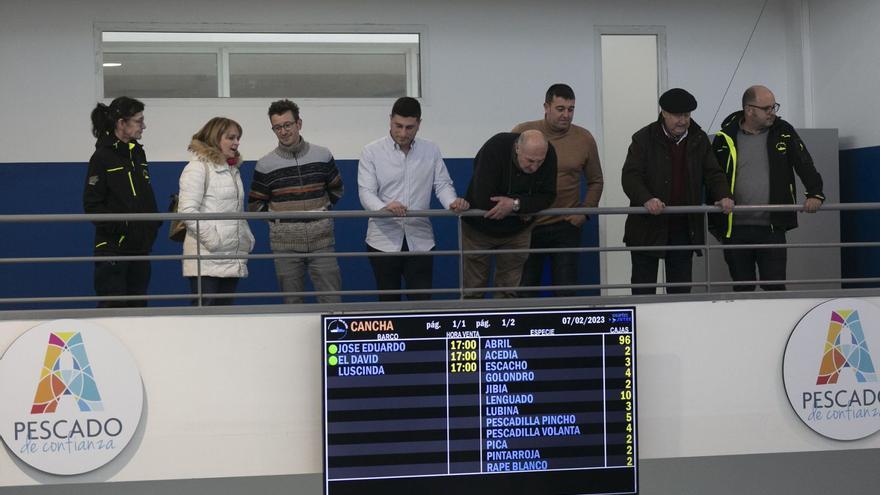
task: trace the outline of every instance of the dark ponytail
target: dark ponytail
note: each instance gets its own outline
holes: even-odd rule
[[[145,109],[144,104],[138,100],[123,96],[113,100],[109,106],[102,103],[98,103],[91,113],[92,131],[93,136],[97,138],[103,134],[111,133],[115,131],[115,126],[118,119],[128,119]]]

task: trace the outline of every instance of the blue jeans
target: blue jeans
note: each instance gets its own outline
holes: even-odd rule
[[[235,277],[211,277],[203,276],[201,279],[201,290],[202,294],[234,294],[239,278]],[[230,297],[218,298],[202,297],[202,306],[211,306],[232,305],[234,300]],[[190,282],[191,291],[194,295],[198,293],[198,277],[187,277]],[[198,305],[198,300],[193,299],[193,305]]]

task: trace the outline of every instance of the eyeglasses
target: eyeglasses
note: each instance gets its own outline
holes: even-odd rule
[[[145,119],[143,118],[139,118],[141,119],[126,119],[126,121],[131,122],[141,127],[144,127],[145,125]]]
[[[296,123],[294,122],[287,122],[283,124],[274,125],[270,128],[276,133],[280,132],[283,128],[284,131],[288,131],[295,127]]]
[[[779,103],[774,103],[773,105],[767,106],[758,106],[750,104],[747,105],[749,106],[758,109],[762,110],[767,113],[774,112],[774,113],[778,112],[781,106]]]

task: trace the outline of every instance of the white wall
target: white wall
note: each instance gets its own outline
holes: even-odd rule
[[[134,317],[91,319],[115,335],[132,354],[140,369],[145,388],[145,410],[139,430],[121,455],[99,470],[76,477],[59,477],[42,474],[14,459],[6,448],[0,448],[0,486],[68,483],[304,474],[321,472],[322,433],[321,422],[321,332],[319,315],[274,315]],[[639,459],[676,459],[707,456],[880,448],[880,435],[850,442],[836,442],[820,436],[803,425],[788,402],[781,377],[782,358],[790,332],[806,312],[824,301],[820,299],[785,300],[781,299],[645,304],[636,307]],[[0,356],[20,334],[42,322],[35,321],[0,321]],[[868,299],[876,305],[880,298]]]
[[[83,482],[120,481],[250,476],[321,472],[321,402],[320,319],[319,315],[116,318],[94,319],[95,323],[112,332],[132,354],[143,379],[145,399],[141,423],[133,439],[119,457],[103,468],[74,478],[51,476],[27,467],[9,457],[6,447],[0,455],[0,486],[10,486],[78,481]],[[0,355],[25,331],[41,322],[32,321],[0,321]]]
[[[125,22],[220,26],[233,30],[254,28],[335,25],[399,24],[426,26],[423,136],[437,141],[447,157],[472,157],[487,137],[520,121],[540,117],[543,92],[551,82],[568,81],[579,94],[576,123],[597,130],[594,25],[653,25],[666,26],[669,85],[689,87],[701,103],[694,117],[708,127],[764,1],[616,1],[549,0],[545,2],[505,1],[473,1],[420,2],[385,0],[371,2],[302,0],[298,2],[207,0],[132,2],[93,0],[88,2],[3,0],[0,4],[0,60],[4,69],[0,84],[0,105],[6,118],[0,124],[0,162],[85,162],[92,151],[88,114],[96,102],[94,23]],[[247,159],[257,159],[274,145],[264,114],[269,100],[148,102],[145,142],[151,161],[184,160],[189,137],[210,117],[222,113],[240,121],[245,129],[242,150]],[[774,89],[780,101],[787,103],[802,95],[802,81],[792,79],[789,61],[800,57],[791,33],[791,0],[772,0],[718,117],[736,109],[742,90],[751,83],[762,82]],[[357,158],[363,144],[385,133],[391,100],[375,103],[333,104],[303,101],[304,135],[310,140],[329,146],[339,158]],[[797,125],[800,116],[788,114]]]
[[[880,4],[874,0],[852,0],[833,2],[810,0],[809,4],[813,77],[813,95],[815,106],[817,127],[840,128],[840,148],[847,149],[880,145],[880,127],[877,123],[877,116],[880,112],[880,101],[876,93],[877,84],[880,79],[880,58],[877,51],[880,44],[880,31],[877,27],[877,21],[880,17]]]
[[[662,84],[658,53],[664,52],[665,42],[660,32],[648,34],[630,35],[601,35],[602,117],[603,140],[604,186],[601,205],[628,205],[629,201],[622,188],[622,165],[625,161],[631,141],[632,129],[637,129],[656,118],[658,94]],[[630,252],[604,252],[600,254],[601,279],[604,284],[626,284],[631,278]],[[626,216],[621,215],[604,215],[599,217],[600,225],[599,230],[600,242],[603,246],[620,244],[624,236]],[[602,294],[630,294],[628,289],[606,289]]]

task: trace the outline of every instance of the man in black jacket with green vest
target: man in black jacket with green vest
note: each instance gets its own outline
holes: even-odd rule
[[[716,157],[727,175],[730,191],[738,205],[763,204],[797,204],[794,173],[799,176],[805,187],[804,210],[811,213],[817,211],[824,200],[822,178],[813,165],[813,160],[798,134],[790,124],[776,115],[780,107],[771,91],[763,86],[752,86],[744,94],[742,100],[743,109],[728,116],[716,136],[713,145]],[[796,211],[779,212],[749,212],[714,216],[712,224],[713,232],[725,244],[782,244],[786,242],[785,232],[798,226]],[[787,257],[785,248],[725,249],[724,254],[733,281],[785,281]],[[763,290],[785,290],[784,284],[761,283]],[[734,291],[754,291],[755,284],[734,285]]]
[[[695,98],[684,89],[674,88],[664,93],[659,100],[661,111],[659,119],[634,133],[622,171],[622,186],[630,201],[630,206],[645,207],[649,214],[629,214],[626,221],[624,239],[627,246],[680,246],[704,244],[703,217],[699,214],[680,214],[660,215],[666,206],[689,206],[702,204],[704,195],[726,213],[732,211],[733,205],[724,175],[714,156],[707,136],[689,115],[698,106]],[[692,281],[692,265],[693,249],[672,249],[668,250],[631,251],[632,267],[631,284],[656,284],[659,259],[664,257],[667,283],[688,283]],[[690,286],[667,286],[667,293],[690,293]],[[632,294],[655,294],[655,287],[633,287]]]

